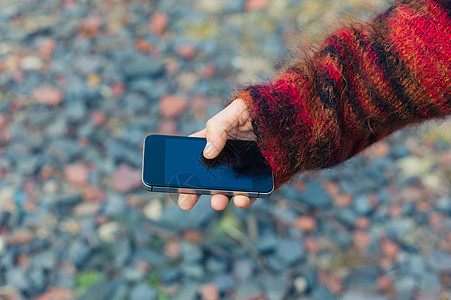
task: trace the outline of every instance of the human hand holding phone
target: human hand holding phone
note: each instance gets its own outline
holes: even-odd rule
[[[206,158],[211,159],[217,157],[224,147],[228,138],[233,139],[256,140],[252,127],[251,120],[246,105],[242,99],[236,99],[223,110],[207,121],[205,130],[204,129],[189,136],[206,138],[207,142],[203,153]],[[201,195],[187,194],[180,194],[178,198],[178,205],[184,210],[189,210],[194,207]],[[216,210],[222,210],[226,208],[232,197],[219,194],[211,195],[211,206]],[[256,198],[251,198],[244,195],[235,195],[233,200],[236,206],[244,209],[249,207],[255,202]]]

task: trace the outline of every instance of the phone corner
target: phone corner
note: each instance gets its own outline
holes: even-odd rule
[[[151,192],[153,191],[152,186],[147,185],[142,179],[141,184],[142,182],[142,187],[146,190]]]
[[[270,190],[266,192],[259,192],[258,195],[259,198],[269,198],[274,191],[275,189],[274,184],[273,184]]]

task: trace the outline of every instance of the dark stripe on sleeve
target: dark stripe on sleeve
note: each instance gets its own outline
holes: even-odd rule
[[[330,109],[334,109],[332,110],[337,111],[338,107],[337,95],[339,95],[339,91],[337,86],[335,80],[332,79],[328,71],[326,71],[326,72],[322,74],[319,87],[318,88],[318,93],[321,101],[325,107],[325,108]]]
[[[419,107],[407,93],[404,86],[402,84],[400,79],[394,71],[399,69],[399,74],[402,74],[402,79],[406,79],[409,78],[410,74],[408,70],[400,59],[397,53],[393,52],[390,50],[386,51],[382,45],[377,41],[373,39],[371,45],[376,54],[377,62],[382,70],[384,75],[384,79],[389,83],[392,88],[394,94],[401,102],[407,114],[409,114],[404,117],[424,118]],[[432,114],[436,114],[436,112],[432,112]],[[393,111],[390,113],[394,113]]]
[[[372,81],[370,77],[366,86],[368,93],[372,97],[371,102],[381,111],[386,115],[387,119],[391,122],[399,121],[398,117],[392,114],[393,109],[390,105],[389,101],[381,97],[380,93],[371,92],[377,90],[374,85],[374,78]],[[364,38],[367,38],[358,31],[354,31],[356,41],[357,41],[364,51],[370,51],[370,46],[369,42]],[[359,75],[363,76],[362,74]],[[365,77],[361,78],[364,79]]]
[[[322,51],[324,55],[329,54],[336,59],[338,63],[342,65],[342,75],[346,84],[344,88],[346,99],[352,107],[352,111],[357,114],[357,119],[364,120],[367,116],[363,108],[358,102],[358,97],[355,89],[358,88],[351,85],[351,79],[350,68],[354,65],[346,62],[349,61],[355,61],[359,59],[353,55],[348,45],[341,41],[337,39],[337,43],[342,47],[345,53],[346,57],[341,56],[338,51],[333,45],[329,45]],[[353,76],[357,76],[356,72]],[[356,81],[354,77],[354,82]],[[335,36],[332,38],[336,38]]]

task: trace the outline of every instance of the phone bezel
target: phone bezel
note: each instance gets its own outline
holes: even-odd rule
[[[164,178],[165,164],[165,152],[166,140],[167,138],[178,139],[201,139],[206,141],[205,138],[167,135],[151,134],[144,139],[143,148],[142,180],[142,184],[145,189],[150,191],[197,194],[223,194],[231,196],[238,195],[247,195],[253,197],[267,197],[274,191],[274,181],[271,171],[271,186],[269,191],[259,187],[264,187],[269,183],[257,178],[252,178],[253,182],[253,187],[258,186],[250,190],[244,189],[228,190],[209,187],[208,188],[202,187],[197,188],[187,187],[180,187],[172,186],[161,181],[161,178]]]

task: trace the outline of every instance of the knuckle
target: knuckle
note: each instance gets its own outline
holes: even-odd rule
[[[216,123],[216,121],[212,118],[210,119],[206,122],[206,128],[209,129],[214,128]]]

